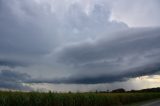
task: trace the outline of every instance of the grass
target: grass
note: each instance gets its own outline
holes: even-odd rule
[[[25,92],[0,92],[0,106],[121,106],[129,104],[141,102],[142,101],[155,99],[160,98],[160,93],[54,93],[48,92],[50,93],[29,92],[27,93]]]

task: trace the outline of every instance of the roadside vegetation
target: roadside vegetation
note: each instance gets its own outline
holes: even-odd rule
[[[118,93],[116,89],[116,92],[103,92],[85,93],[56,93],[50,92],[46,93],[34,92],[20,92],[2,91],[0,93],[0,106],[121,106],[125,105],[139,102],[149,100],[160,98],[160,93],[158,92],[135,92],[135,90],[133,94],[133,92],[128,92]]]

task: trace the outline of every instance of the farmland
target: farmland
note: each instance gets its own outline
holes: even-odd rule
[[[160,93],[150,92],[146,93],[142,92],[128,93],[54,93],[50,92],[46,93],[34,92],[17,92],[1,91],[0,94],[0,106],[120,106],[130,104],[147,100],[155,99],[160,98]]]

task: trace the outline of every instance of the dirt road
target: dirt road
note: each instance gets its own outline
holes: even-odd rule
[[[140,106],[160,106],[160,100],[155,100],[157,101],[153,101],[142,105]]]

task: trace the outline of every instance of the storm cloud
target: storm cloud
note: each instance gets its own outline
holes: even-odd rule
[[[30,78],[29,75],[16,72],[15,72],[8,70],[1,70],[0,73],[0,88],[3,89],[18,90],[30,90],[32,89],[28,86],[23,85],[23,82],[28,79]]]
[[[35,82],[60,83],[85,83],[89,84],[100,83],[111,83],[117,81],[123,81],[128,79],[129,78],[130,78],[147,75],[156,74],[159,72],[159,63],[160,55],[159,57],[160,49],[160,43],[159,45],[160,33],[159,28],[149,28],[151,29],[145,28],[139,29],[131,29],[121,32],[112,35],[112,39],[111,37],[110,40],[104,38],[97,41],[88,42],[84,42],[73,45],[73,44],[60,49],[57,54],[54,54],[59,57],[57,57],[57,61],[72,67],[77,72],[71,72],[74,74],[70,76],[65,78],[52,80],[35,80]]]
[[[157,12],[160,10],[159,1],[155,0],[145,1],[147,0],[118,0],[114,1],[110,0],[48,0],[0,0],[0,71],[1,69],[0,78],[0,88],[19,89],[30,89],[23,84],[30,83],[53,83],[60,84],[58,83],[75,84],[88,84],[111,83],[118,81],[125,81],[130,78],[139,76],[157,74],[159,73],[160,53],[160,45],[159,41],[160,37],[160,16]]]

